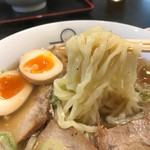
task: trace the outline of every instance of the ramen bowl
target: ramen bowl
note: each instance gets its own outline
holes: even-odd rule
[[[146,30],[134,26],[118,23],[105,21],[89,20],[77,20],[75,21],[66,21],[62,22],[50,23],[31,28],[14,34],[1,40],[0,41],[0,70],[6,69],[7,68],[16,62],[20,57],[21,56],[28,51],[34,49],[39,49],[48,46],[51,42],[51,44],[56,43],[62,43],[64,42],[72,36],[79,33],[83,32],[87,29],[96,26],[101,26],[106,30],[110,30],[114,33],[119,35],[123,38],[130,39],[139,39],[137,38],[144,39],[150,39],[150,32]],[[150,53],[142,53],[145,58],[150,60]]]
[[[46,7],[46,0],[4,0],[5,2],[12,6],[12,9],[17,12],[32,12],[37,11]]]

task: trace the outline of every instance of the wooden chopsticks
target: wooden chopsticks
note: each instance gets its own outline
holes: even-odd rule
[[[143,46],[142,52],[150,52],[150,39],[126,39],[129,41],[136,43],[142,42]]]
[[[143,52],[145,52],[150,53],[150,39],[125,39],[131,42],[137,43],[141,42],[143,45],[142,53]],[[59,43],[55,44],[52,44],[49,46],[53,47],[58,45],[58,46],[62,44],[63,45],[65,44],[63,43]],[[132,51],[133,50],[132,46],[130,49],[129,47],[129,51]]]

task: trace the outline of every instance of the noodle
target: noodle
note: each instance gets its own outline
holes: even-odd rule
[[[54,93],[60,101],[57,104],[57,120],[59,124],[62,128],[74,127],[82,132],[95,132],[97,129],[97,120],[100,119],[100,112],[108,113],[107,121],[111,123],[116,123],[119,119],[125,121],[128,115],[133,115],[137,114],[140,110],[140,106],[138,104],[141,100],[139,96],[134,89],[134,84],[136,79],[137,57],[140,53],[141,49],[141,45],[139,44],[136,45],[123,39],[116,35],[108,31],[104,31],[101,27],[94,27],[79,35],[74,36],[66,42],[66,49],[68,58],[67,71],[66,75],[63,77],[54,81]],[[129,47],[133,47],[133,51],[128,52]],[[66,90],[60,88],[64,85],[66,86]]]

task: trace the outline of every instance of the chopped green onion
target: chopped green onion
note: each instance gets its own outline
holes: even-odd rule
[[[5,70],[1,70],[0,73],[4,73],[8,71],[7,69],[3,69]]]
[[[61,86],[61,89],[66,91],[67,89],[65,84]]]
[[[142,89],[142,91],[140,91],[140,95],[143,101],[146,102],[150,101],[150,89]]]
[[[144,88],[138,85],[135,85],[135,91],[139,93],[141,98],[142,98],[143,102],[146,102],[150,101],[150,88],[146,87],[148,88]]]
[[[48,97],[50,104],[52,104],[54,107],[56,104],[59,100],[54,94],[54,90],[52,90],[52,91],[48,96]]]
[[[58,100],[56,96],[52,93],[52,94],[50,101],[51,105],[52,104],[56,101]]]
[[[0,134],[0,150],[17,150],[17,146],[15,141],[11,133],[7,131],[1,131]]]
[[[41,146],[40,150],[66,150],[66,148],[62,145],[56,141],[47,141]]]

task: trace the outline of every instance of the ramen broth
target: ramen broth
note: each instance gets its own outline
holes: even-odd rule
[[[137,76],[137,81],[138,83],[144,85],[142,86],[146,85],[144,86],[150,86],[150,63],[142,58],[140,57],[138,61]]]

